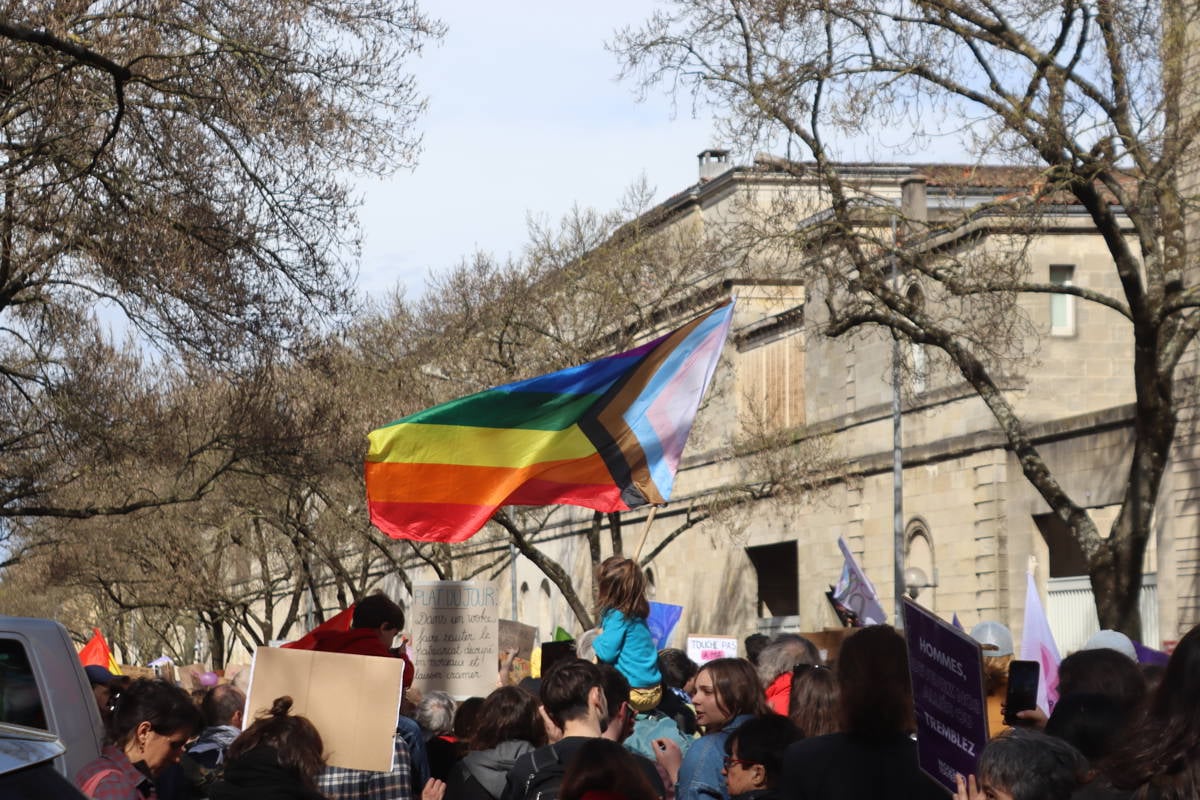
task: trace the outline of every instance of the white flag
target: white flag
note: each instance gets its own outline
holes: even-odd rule
[[[1027,572],[1027,591],[1021,647],[1021,660],[1037,661],[1041,668],[1039,677],[1037,706],[1048,715],[1052,710],[1057,699],[1058,667],[1061,660],[1048,620],[1042,605],[1032,572]]]
[[[855,561],[844,540],[839,536],[838,544],[844,556],[845,562],[841,576],[833,590],[833,597],[856,614],[862,626],[884,624],[887,620],[873,585]]]

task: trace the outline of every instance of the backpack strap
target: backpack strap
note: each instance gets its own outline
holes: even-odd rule
[[[89,797],[93,797],[100,784],[107,778],[114,775],[120,776],[121,772],[115,768],[108,768],[94,774],[87,779],[80,788],[83,793]]]
[[[556,743],[548,746],[552,757],[551,761],[543,765],[538,764],[538,750],[534,750],[530,752],[531,771],[526,779],[522,797],[525,800],[529,800],[529,793],[533,782],[544,769],[554,764],[562,764],[561,756],[557,748]]]

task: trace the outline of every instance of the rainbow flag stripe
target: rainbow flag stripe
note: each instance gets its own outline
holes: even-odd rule
[[[608,512],[668,501],[682,453],[701,400],[715,370],[732,318],[733,304],[730,300],[665,336],[624,353],[457,399],[399,420],[370,433],[365,471],[371,523],[394,538],[457,543],[475,534],[501,505],[571,504]]]

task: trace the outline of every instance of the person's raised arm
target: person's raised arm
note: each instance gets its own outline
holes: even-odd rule
[[[615,663],[622,647],[629,626],[627,621],[617,612],[613,611],[604,615],[602,619],[602,627],[592,642],[594,652],[598,661],[610,664]]]

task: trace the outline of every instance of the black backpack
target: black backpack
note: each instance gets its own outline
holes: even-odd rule
[[[557,800],[566,770],[567,765],[557,746],[552,744],[548,749],[548,755],[536,749],[530,753],[532,771],[526,780],[522,800]]]
[[[225,765],[221,753],[218,757],[216,765],[212,767],[205,766],[185,753],[180,760],[185,782],[180,797],[184,800],[202,800],[209,797],[209,788],[217,781],[222,779]]]

